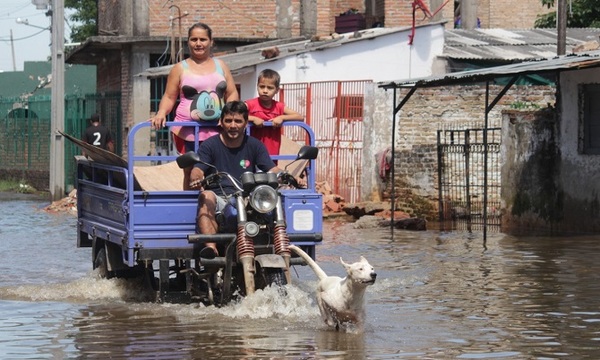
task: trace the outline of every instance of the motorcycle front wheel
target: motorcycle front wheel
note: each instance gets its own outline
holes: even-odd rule
[[[259,272],[260,275],[256,277],[257,289],[263,289],[270,285],[279,287],[279,288],[283,289],[283,286],[287,285],[287,281],[283,269],[279,268],[261,268]]]

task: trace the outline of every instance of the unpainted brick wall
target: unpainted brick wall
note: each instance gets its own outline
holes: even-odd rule
[[[540,0],[480,0],[476,2],[478,18],[481,28],[524,29],[532,28],[537,16],[553,10],[547,8],[542,5]],[[399,1],[385,0],[386,26],[410,26],[412,23],[412,0],[405,0]],[[454,27],[454,4],[451,0],[439,11],[443,15],[443,19],[448,21],[445,27],[449,29]],[[429,18],[425,17],[422,11],[417,10],[415,18],[417,24],[429,23]],[[430,1],[423,1],[428,5],[431,13],[434,13],[437,9],[432,6]]]
[[[488,5],[477,10],[482,23],[482,27],[489,28],[524,29],[533,28],[536,19],[538,15],[547,13],[556,9],[554,8],[549,9],[541,5],[541,0],[514,0],[492,1],[487,0]]]
[[[107,52],[101,56],[103,56],[102,61],[97,64],[97,91],[100,92],[123,91],[121,82],[128,81],[121,78],[121,55],[117,52]]]
[[[418,89],[398,114],[397,133],[395,151],[395,188],[397,208],[416,216],[423,216],[429,219],[435,218],[438,206],[437,129],[464,129],[472,127],[484,127],[485,86],[464,85],[456,86]],[[555,88],[551,86],[513,86],[502,98],[490,113],[488,119],[488,127],[501,127],[502,110],[509,109],[516,104],[535,104],[541,108],[555,105]],[[422,209],[427,209],[422,204],[426,201],[430,203],[431,212],[427,214],[419,213],[420,209],[415,209],[416,204]],[[490,90],[491,99],[501,91],[501,86],[491,85]],[[391,194],[391,185],[387,183],[383,196],[387,200]],[[399,99],[403,98],[407,91],[401,90]]]
[[[230,0],[220,1],[210,1],[182,0],[177,3],[182,12],[187,11],[188,15],[182,18],[182,36],[187,37],[187,30],[193,24],[200,21],[210,25],[213,31],[213,37],[222,38],[275,38],[277,29],[276,18],[278,8],[276,1],[254,1],[246,0],[234,1]],[[152,36],[171,36],[171,31],[169,2],[154,0],[150,2],[150,19],[149,23]],[[298,15],[296,15],[292,32],[293,36],[299,36],[299,22]],[[299,14],[300,1],[292,0],[292,14]],[[178,33],[180,23],[176,22],[174,29]],[[278,9],[287,13],[290,9]]]
[[[221,1],[206,1],[182,0],[177,3],[182,12],[187,11],[188,15],[181,18],[182,37],[187,37],[187,30],[194,23],[200,21],[207,23],[213,30],[213,36],[217,38],[278,38],[277,13],[283,11],[292,15],[292,36],[300,36],[301,4],[299,0],[289,0],[289,8],[281,9],[276,1],[227,0]],[[369,27],[376,21],[383,21],[386,27],[403,27],[412,25],[412,8],[413,0],[376,0],[374,9],[365,5],[365,1],[351,0],[340,1],[326,0],[308,0],[317,2],[317,35],[331,34],[335,29],[335,17],[353,8],[366,15]],[[553,10],[542,6],[540,0],[479,0],[477,4],[477,13],[483,28],[523,29],[532,27],[537,15]],[[150,36],[171,36],[172,32],[179,33],[179,22],[171,23],[170,16],[175,16],[175,10],[168,8],[170,2],[150,0],[149,22]],[[446,28],[454,28],[454,5],[451,0],[440,11],[447,23]],[[431,19],[425,16],[422,10],[417,9],[415,19],[417,25],[428,24]],[[116,26],[114,17],[108,11],[108,17],[102,22],[105,27],[112,28]],[[431,5],[429,0],[424,0],[432,14],[437,10]],[[103,0],[99,3],[104,7],[109,7],[111,0]]]
[[[330,1],[331,5],[332,11],[335,16],[339,16],[339,15],[348,11],[351,9],[356,9],[360,13],[365,13],[365,1],[347,0],[345,1]]]

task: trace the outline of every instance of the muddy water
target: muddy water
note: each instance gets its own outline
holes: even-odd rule
[[[495,234],[484,244],[479,234],[395,231],[393,240],[388,230],[360,230],[347,223],[327,222],[324,244],[317,249],[317,260],[329,274],[343,275],[339,257],[354,262],[362,254],[374,265],[378,273],[377,283],[367,290],[367,322],[363,331],[333,332],[321,323],[312,291],[315,285],[315,276],[305,267],[297,268],[295,285],[289,288],[287,297],[282,298],[277,291],[261,291],[240,303],[221,308],[192,305],[147,303],[143,301],[144,291],[134,282],[98,279],[92,271],[90,249],[76,249],[75,217],[65,214],[48,214],[39,210],[45,202],[21,198],[16,200],[0,199],[0,359],[265,359],[443,359],[448,358],[471,359],[592,359],[600,357],[600,237],[553,238],[518,238]]]

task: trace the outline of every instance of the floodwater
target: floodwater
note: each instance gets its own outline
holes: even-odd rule
[[[298,267],[295,282],[285,298],[273,290],[261,291],[239,303],[222,308],[177,304],[144,303],[139,285],[115,279],[98,279],[92,271],[90,248],[76,248],[76,217],[66,214],[49,214],[39,210],[48,203],[27,198],[0,200],[0,359],[424,359],[598,359],[600,353],[600,237],[546,238],[516,238],[500,234],[490,235],[485,245],[480,234],[394,231],[393,241],[389,229],[356,229],[349,223],[327,222],[324,242],[317,250],[317,260],[328,274],[343,275],[339,257],[350,263],[363,254],[378,272],[377,282],[366,291],[366,327],[342,332],[332,331],[322,324],[313,294],[315,277],[308,267]]]

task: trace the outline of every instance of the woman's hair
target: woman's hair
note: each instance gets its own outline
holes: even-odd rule
[[[188,38],[190,37],[193,30],[197,28],[205,30],[207,32],[209,39],[213,40],[212,39],[212,30],[209,25],[206,24],[201,22],[197,22],[190,27],[188,31]]]

